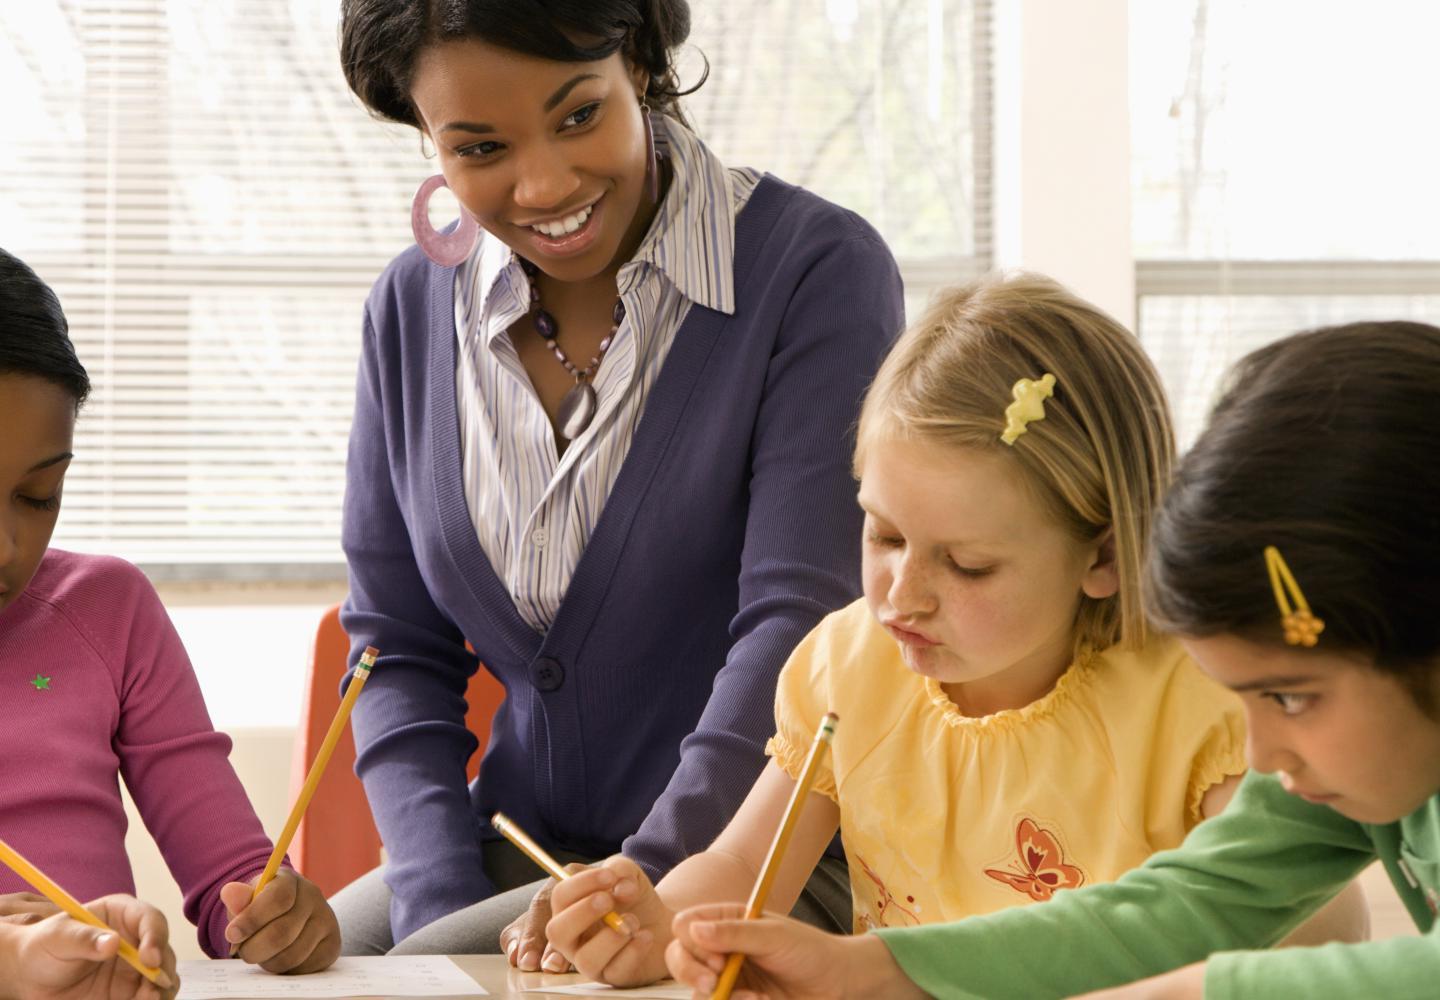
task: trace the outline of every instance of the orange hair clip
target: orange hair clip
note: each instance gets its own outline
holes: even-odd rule
[[[1299,586],[1276,546],[1268,546],[1263,550],[1276,602],[1280,611],[1285,643],[1291,645],[1314,647],[1325,626],[1324,621],[1313,614]],[[1293,596],[1294,608],[1290,605]]]

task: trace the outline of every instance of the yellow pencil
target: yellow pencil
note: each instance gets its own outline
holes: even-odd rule
[[[797,782],[747,905],[745,919],[752,920],[760,917],[779,866],[814,780],[822,752],[830,743],[839,717],[831,711],[825,715],[815,736]],[[740,973],[745,957],[739,952],[730,954],[710,1000],[728,1000]]]
[[[88,910],[81,903],[51,880],[7,843],[0,839],[0,859],[17,874],[53,903],[74,919],[115,935],[120,942],[119,955],[123,959],[147,979],[163,989],[169,989],[173,984],[168,975],[161,969],[145,965],[140,959],[137,949],[103,921]]]
[[[497,811],[492,817],[492,826],[544,870],[557,880],[562,881],[572,877],[556,860],[503,813]],[[619,915],[612,910],[602,918],[610,928],[624,936],[629,937],[630,932]]]
[[[354,672],[352,679],[309,771],[305,782],[293,806],[286,823],[267,863],[252,892],[252,901],[275,876],[291,842],[306,809],[318,786],[337,743],[345,727],[352,709],[379,655],[379,651],[373,647],[367,646]]]

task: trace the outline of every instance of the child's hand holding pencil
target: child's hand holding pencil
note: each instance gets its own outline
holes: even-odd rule
[[[281,868],[260,893],[254,896],[254,883],[231,882],[222,887],[221,898],[232,918],[225,935],[235,948],[235,956],[273,973],[302,974],[326,969],[339,957],[341,940],[338,922],[320,889],[313,883],[288,868]]]
[[[221,898],[232,919],[225,936],[232,945],[232,955],[274,973],[308,973],[326,969],[339,957],[341,945],[338,921],[319,888],[296,872],[280,867],[307,807],[317,789],[354,706],[380,654],[378,650],[367,645],[357,663],[335,715],[263,871],[249,883],[231,882],[222,887]]]
[[[685,909],[677,916],[672,928],[674,936],[667,950],[667,967],[676,980],[694,990],[696,997],[712,998],[733,955],[746,956],[732,989],[724,994],[731,1000],[847,1000],[853,998],[896,1000],[924,1000],[928,995],[904,974],[881,939],[874,934],[840,935],[827,933],[793,918],[766,914],[754,917],[743,904],[711,903]]]
[[[553,915],[546,928],[547,939],[582,975],[618,987],[641,986],[666,978],[664,952],[674,914],[659,896],[645,873],[630,859],[618,854],[595,866],[570,876],[552,889]],[[629,931],[628,937],[615,932],[600,919],[607,910],[619,913]]]
[[[179,983],[175,955],[169,944],[167,922],[159,910],[130,896],[114,895],[85,904],[85,910],[103,926],[81,922],[55,907],[43,906],[17,908],[0,905],[0,996],[54,997],[69,1000],[174,1000]],[[135,959],[155,973],[153,982],[119,956],[122,941],[132,947]],[[41,916],[42,909],[52,911],[50,916]]]

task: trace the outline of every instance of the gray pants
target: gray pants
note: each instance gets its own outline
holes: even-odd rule
[[[494,841],[483,845],[483,867],[498,891],[494,896],[438,919],[396,944],[389,923],[391,892],[383,880],[383,868],[374,869],[337,893],[330,902],[340,924],[344,955],[500,954],[499,937],[502,930],[525,912],[546,879],[534,880],[537,866],[506,841]],[[852,931],[852,904],[846,862],[825,856],[815,870],[792,911],[793,917],[828,931],[847,934]],[[597,860],[559,851],[553,853],[560,864],[591,863]]]

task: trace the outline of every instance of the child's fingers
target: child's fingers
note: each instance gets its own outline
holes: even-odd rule
[[[228,882],[221,887],[220,898],[228,913],[232,919],[249,906],[253,895],[253,884],[240,882]]]
[[[667,946],[665,955],[667,968],[671,976],[684,985],[707,997],[712,993],[717,981],[717,973],[700,957],[690,951],[677,936]]]
[[[600,929],[580,946],[571,960],[577,971],[589,978],[618,987],[629,987],[641,985],[661,976],[643,972],[647,958],[653,956],[654,938],[649,930],[640,930],[628,937],[619,935],[602,924]]]
[[[573,967],[563,954],[554,948],[553,944],[547,942],[541,961],[541,970],[552,973],[568,973]]]
[[[591,868],[586,868],[554,886],[550,894],[550,903],[552,915],[571,907],[579,900],[598,892],[608,891],[616,885],[618,878],[612,870],[602,865]]]
[[[748,955],[765,955],[773,951],[777,943],[773,928],[766,926],[765,920],[724,919],[716,920],[700,919],[693,922],[689,929],[691,938],[696,945],[710,951],[728,954],[738,952]]]
[[[328,933],[327,929],[314,920],[302,924],[297,935],[290,943],[267,958],[255,963],[269,973],[302,973],[315,970],[324,966],[310,967],[318,962],[317,954]]]
[[[611,953],[618,951],[629,936],[618,934],[603,921],[604,916],[615,908],[616,902],[612,893],[601,891],[582,897],[563,910],[557,908],[545,929],[546,936],[552,947],[583,972],[587,969],[577,958],[577,953],[591,936],[603,936],[609,940]],[[633,914],[623,914],[622,919],[631,933],[638,929],[638,920]]]
[[[34,922],[59,912],[59,908],[43,896],[29,892],[0,894],[0,916],[16,918],[9,922],[25,924]]]
[[[53,958],[68,962],[103,962],[115,956],[119,952],[120,939],[116,933],[84,924],[64,916],[48,917],[43,930],[46,938],[45,949]]]
[[[163,965],[168,949],[168,924],[162,912],[153,906],[129,895],[111,895],[86,904],[88,909],[136,946],[141,962],[156,967]]]
[[[251,964],[267,968],[283,953],[300,939],[306,928],[306,922],[297,916],[288,915],[269,922],[239,944],[236,956]]]
[[[297,896],[298,880],[293,873],[282,871],[252,900],[253,886],[243,883],[230,883],[222,888],[222,899],[234,918],[226,928],[226,939],[234,945],[248,940],[265,927],[294,908]],[[243,900],[238,890],[243,888],[245,894]],[[239,908],[235,909],[234,903],[241,903]],[[286,946],[291,942],[287,941],[281,947]]]
[[[163,914],[152,907],[147,907],[141,918],[139,926],[139,952],[142,961],[151,966],[164,966],[167,956],[172,954],[169,946],[168,935],[168,924]]]
[[[705,942],[700,942],[695,939],[693,929],[696,924],[732,920],[736,921],[743,920],[745,912],[745,905],[737,903],[715,903],[695,906],[682,911],[673,918],[671,927],[674,937],[694,954],[702,958],[708,955],[714,956],[717,952]]]

